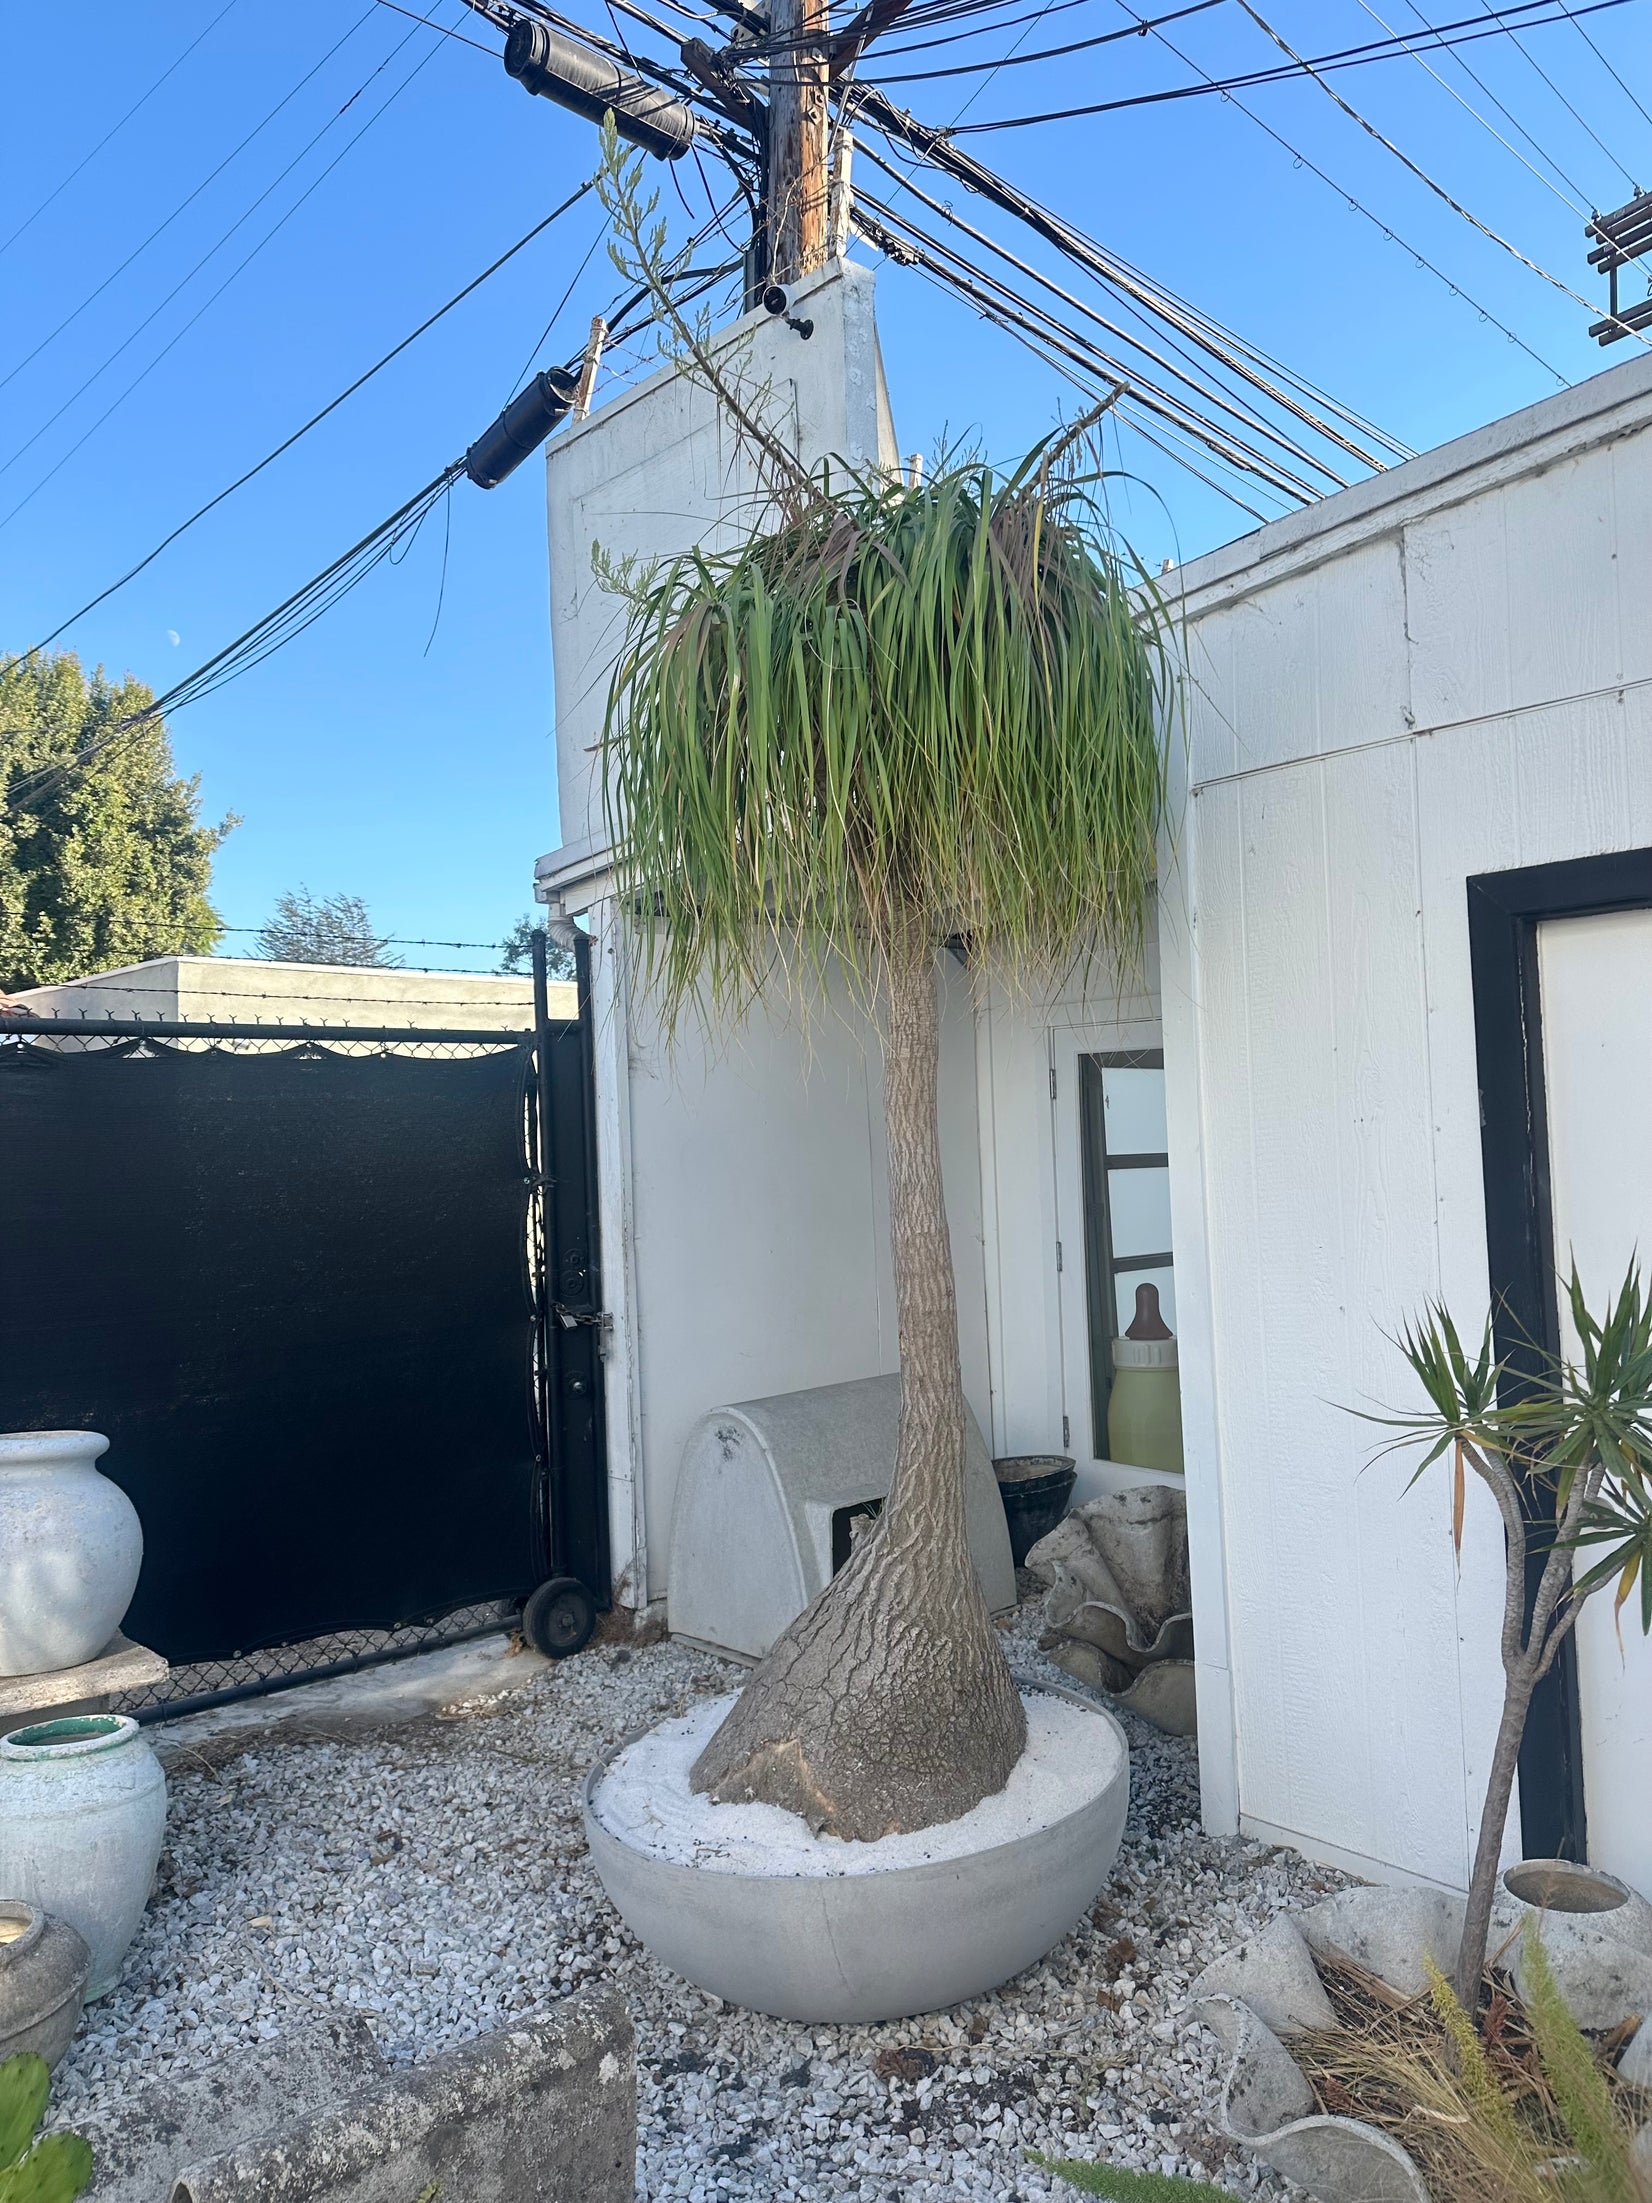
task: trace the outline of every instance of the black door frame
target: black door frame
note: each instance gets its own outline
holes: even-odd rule
[[[1652,849],[1645,848],[1473,876],[1466,883],[1480,1109],[1488,1264],[1496,1351],[1509,1367],[1508,1391],[1516,1396],[1560,1342],[1537,946],[1539,925],[1546,920],[1652,907]],[[1519,1763],[1523,1851],[1527,1857],[1587,1857],[1587,1830],[1575,1640],[1571,1637],[1533,1697]],[[1537,1545],[1527,1551],[1528,1605],[1542,1570],[1544,1551]]]

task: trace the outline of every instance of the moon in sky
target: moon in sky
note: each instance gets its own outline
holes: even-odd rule
[[[167,633],[168,639],[172,646],[177,647],[181,641],[181,637],[178,631],[168,628]]]

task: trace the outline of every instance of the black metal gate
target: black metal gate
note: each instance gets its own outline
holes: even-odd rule
[[[163,1710],[384,1658],[493,1627],[548,1577],[573,1576],[605,1607],[609,1590],[588,986],[581,984],[582,1018],[551,1019],[541,985],[533,1032],[0,1018],[0,1429],[91,1428],[112,1440],[102,1468],[133,1497],[145,1529],[145,1561],[125,1630],[175,1663]]]

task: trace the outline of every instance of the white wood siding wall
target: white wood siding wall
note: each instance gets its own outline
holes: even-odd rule
[[[647,1003],[630,1003],[622,1106],[629,1190],[623,1219],[605,1220],[605,1246],[617,1235],[629,1252],[628,1354],[610,1360],[609,1385],[630,1388],[610,1405],[610,1440],[619,1413],[638,1490],[614,1493],[614,1516],[633,1522],[629,1593],[638,1601],[667,1594],[670,1526],[683,1445],[694,1422],[721,1404],[898,1370],[880,1052],[876,1037],[841,990],[801,1020],[782,1003],[756,1008],[739,1029],[713,1041],[691,1026],[667,1049]],[[975,1072],[975,1021],[968,979],[947,959],[942,979],[941,1153],[957,1286],[965,1389],[984,1432],[991,1432]]]
[[[1435,1295],[1475,1330],[1488,1298],[1465,881],[1469,875],[1652,842],[1652,367],[1638,362],[1187,569],[1191,686],[1179,844],[1166,868],[1161,934],[1207,1813],[1360,1867],[1463,1884],[1497,1708],[1500,1531],[1476,1493],[1458,1576],[1444,1470],[1404,1494],[1409,1463],[1366,1464],[1379,1435],[1345,1410],[1408,1401],[1407,1372],[1382,1335]]]

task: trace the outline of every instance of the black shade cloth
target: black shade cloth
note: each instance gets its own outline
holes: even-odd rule
[[[529,1589],[547,1572],[536,1497],[524,1108],[531,1058],[526,1045],[449,1060],[308,1050],[248,1056],[165,1047],[62,1053],[46,1046],[0,1046],[0,1430],[88,1427],[112,1439],[101,1466],[136,1502],[146,1536],[143,1574],[124,1628],[177,1662],[198,1662],[346,1628],[383,1628]]]

